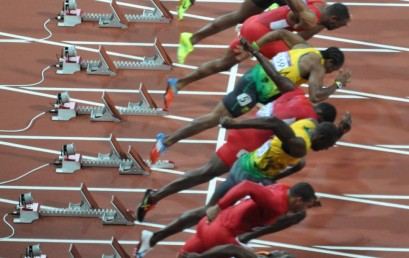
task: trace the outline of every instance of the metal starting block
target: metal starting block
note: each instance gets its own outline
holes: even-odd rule
[[[77,5],[75,0],[65,0],[62,10],[56,18],[60,21],[57,26],[66,26],[71,27],[75,26],[83,21],[86,22],[98,22],[100,27],[120,28],[124,29],[128,28],[130,22],[141,23],[171,23],[173,19],[173,15],[169,11],[159,0],[150,0],[153,6],[153,10],[149,10],[145,9],[141,15],[129,14],[123,14],[123,13],[115,0],[111,0],[110,5],[112,13],[110,14],[88,13],[83,13],[81,9],[77,9]]]
[[[92,121],[107,121],[120,122],[123,115],[135,115],[158,116],[164,116],[168,114],[167,109],[159,108],[141,82],[139,88],[139,93],[141,97],[140,101],[136,103],[128,102],[128,107],[126,108],[121,107],[117,108],[109,96],[105,91],[102,96],[102,100],[104,104],[104,107],[77,106],[76,102],[71,102],[68,92],[58,93],[56,103],[49,112],[56,115],[51,116],[53,121],[67,121],[77,116],[77,114],[85,115],[90,115]]]
[[[119,243],[115,237],[112,237],[111,240],[110,246],[114,253],[113,255],[107,255],[103,254],[102,257],[103,258],[130,258],[132,257],[128,255],[123,248]],[[74,244],[71,244],[69,250],[70,258],[82,258],[82,257],[78,251]]]
[[[131,146],[129,146],[127,154],[124,152],[113,134],[111,134],[109,140],[111,148],[111,152],[107,154],[103,154],[99,153],[97,158],[92,158],[90,159],[84,158],[79,154],[75,154],[75,145],[73,144],[63,145],[60,156],[53,164],[57,166],[56,173],[73,173],[84,167],[119,167],[119,174],[126,175],[149,175],[152,168],[165,168],[170,169],[174,168],[174,162],[167,160],[161,160],[153,164],[148,160],[143,160],[140,156],[136,149]]]
[[[111,203],[113,207],[112,209],[104,209],[100,208],[84,184],[82,182],[80,190],[83,200],[78,204],[69,203],[68,208],[60,208],[50,209],[40,208],[40,204],[36,203],[21,205],[17,205],[17,213],[14,214],[20,217],[13,220],[16,223],[31,223],[41,216],[74,217],[78,217],[101,218],[104,225],[134,225],[135,218],[133,214],[125,208],[125,206],[114,196],[112,196]]]
[[[108,75],[113,76],[118,73],[118,69],[131,70],[171,70],[172,66],[172,61],[171,59],[163,47],[159,39],[155,38],[153,46],[156,54],[152,57],[143,57],[143,61],[112,61],[110,57],[107,53],[104,47],[100,44],[98,53],[100,60],[82,60],[80,56],[77,56],[77,52],[74,46],[65,47],[59,59],[59,69],[55,72],[58,74],[74,74],[74,73],[82,70],[86,70],[87,74],[96,75]]]

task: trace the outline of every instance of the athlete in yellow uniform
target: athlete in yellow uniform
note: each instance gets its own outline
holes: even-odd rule
[[[275,137],[267,141],[260,147],[251,153],[244,154],[240,159],[242,168],[256,177],[263,178],[272,178],[287,167],[296,165],[300,162],[302,158],[292,156],[285,152],[282,147],[282,141],[277,137]],[[317,125],[316,121],[308,119],[302,119],[290,125],[296,137],[299,137],[303,139],[305,143],[306,153],[311,149],[311,131],[315,129]]]

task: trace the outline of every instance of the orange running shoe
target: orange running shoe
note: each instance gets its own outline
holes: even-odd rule
[[[173,78],[169,78],[167,82],[167,85],[166,90],[164,96],[164,104],[166,109],[169,109],[170,104],[174,98],[178,91],[177,87],[176,87],[178,80],[179,79]]]
[[[156,136],[157,140],[156,143],[153,149],[151,150],[150,157],[152,164],[155,164],[161,155],[165,153],[167,148],[166,147],[163,142],[166,136],[165,134],[161,133],[160,133]]]

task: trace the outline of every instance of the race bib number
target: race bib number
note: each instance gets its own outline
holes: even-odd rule
[[[267,140],[261,147],[256,150],[256,154],[259,159],[262,156],[269,150],[270,146],[270,140]]]
[[[277,71],[280,71],[291,66],[291,62],[290,57],[288,52],[282,52],[273,57],[272,62],[274,66]]]
[[[251,103],[252,102],[252,98],[247,94],[245,93],[243,93],[237,96],[237,101],[240,106],[245,106]]]

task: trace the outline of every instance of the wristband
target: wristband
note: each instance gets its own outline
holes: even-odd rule
[[[333,83],[336,85],[337,89],[342,89],[343,87],[343,83],[341,81],[337,81],[337,80]]]
[[[255,52],[259,51],[260,47],[258,45],[254,40],[251,45],[254,50],[254,52]]]

